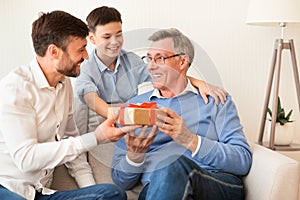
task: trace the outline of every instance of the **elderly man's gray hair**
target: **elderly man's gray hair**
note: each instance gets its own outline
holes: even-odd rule
[[[186,55],[188,55],[190,64],[193,62],[194,54],[194,47],[192,43],[189,39],[188,37],[187,37],[178,30],[179,29],[174,28],[171,28],[167,29],[163,29],[158,31],[154,33],[148,38],[149,40],[154,42],[157,41],[167,38],[172,38],[174,43],[174,49],[176,52],[177,53],[183,53]]]

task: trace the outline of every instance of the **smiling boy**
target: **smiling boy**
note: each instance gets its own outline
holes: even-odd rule
[[[76,81],[76,93],[80,100],[75,102],[82,105],[86,104],[89,108],[97,113],[89,112],[88,121],[88,127],[92,130],[102,120],[101,117],[107,118],[107,109],[110,104],[125,102],[129,99],[137,95],[137,88],[140,83],[152,81],[145,64],[139,56],[132,52],[128,52],[122,49],[124,40],[122,30],[122,20],[119,11],[111,7],[103,6],[95,9],[87,16],[87,20],[89,31],[89,40],[95,47],[89,56],[88,60],[82,64],[80,74]],[[223,104],[227,96],[224,89],[208,84],[203,81],[195,79],[191,79],[192,84],[199,88],[203,99],[207,102],[207,95],[212,95],[215,99],[217,104],[220,99]],[[85,132],[79,124],[82,124],[82,114],[78,111],[77,124],[81,132]],[[93,120],[91,116],[94,116]]]

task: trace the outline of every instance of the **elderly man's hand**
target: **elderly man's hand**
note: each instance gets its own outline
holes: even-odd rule
[[[163,108],[164,112],[168,115],[167,116],[157,115],[158,121],[156,124],[158,126],[158,130],[168,135],[173,138],[174,141],[178,144],[185,147],[193,152],[195,151],[197,147],[198,139],[197,135],[191,132],[186,126],[182,118],[173,111],[167,108]]]
[[[126,146],[127,146],[128,151],[127,155],[129,159],[130,160],[136,163],[142,163],[144,160],[149,147],[152,143],[154,139],[157,134],[157,126],[153,126],[148,135],[147,132],[148,126],[143,126],[143,127],[138,135],[137,135],[132,131],[125,135]]]

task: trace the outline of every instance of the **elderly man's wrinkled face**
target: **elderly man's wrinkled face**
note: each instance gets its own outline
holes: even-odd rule
[[[170,90],[176,86],[177,79],[181,76],[181,72],[180,68],[182,63],[180,52],[175,52],[173,45],[173,41],[171,38],[167,38],[152,43],[147,53],[147,57],[149,58],[148,69],[153,81],[153,87],[160,90],[164,90],[165,89]]]

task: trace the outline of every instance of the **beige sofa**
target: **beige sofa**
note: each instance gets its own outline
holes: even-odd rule
[[[253,152],[253,163],[250,171],[248,175],[244,177],[245,190],[246,194],[246,200],[281,200],[285,199],[290,200],[300,200],[298,197],[300,169],[298,162],[288,157],[256,144],[252,144],[251,148]],[[110,144],[100,145],[88,153],[88,160],[92,168],[96,182],[99,183],[113,183],[110,172],[110,168],[113,154],[114,144]],[[88,109],[86,105],[80,103],[78,99],[75,98],[74,104],[75,102],[76,111],[75,115],[79,119],[75,119],[80,133],[84,133],[92,131],[104,120],[94,112]],[[62,190],[67,190],[77,188],[75,181],[69,176],[65,167],[60,165],[55,171],[52,187],[53,189]],[[132,190],[126,191],[129,199],[136,200],[141,187],[141,184]],[[146,83],[143,90],[147,91],[149,86]]]
[[[246,196],[246,200],[284,200],[282,199],[294,200],[298,200],[299,184],[299,178],[300,172],[299,163],[296,161],[283,155],[256,144],[251,145],[253,153],[253,163],[250,172],[244,179]],[[113,148],[113,144],[106,144],[98,147],[88,154],[89,163],[92,167],[95,178],[98,183],[112,183],[109,166],[111,160],[111,156]],[[55,171],[52,187],[59,190],[65,190],[77,188],[77,186],[73,179],[69,176],[64,166],[59,166]],[[128,199],[136,200],[137,198],[140,187],[136,187],[131,191],[127,191]]]

